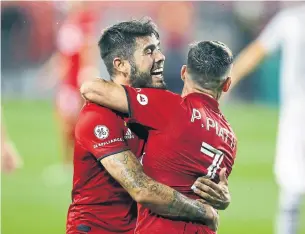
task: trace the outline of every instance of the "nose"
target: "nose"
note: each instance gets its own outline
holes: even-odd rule
[[[165,61],[165,55],[159,50],[158,50],[155,56],[155,62],[157,63],[163,61]]]

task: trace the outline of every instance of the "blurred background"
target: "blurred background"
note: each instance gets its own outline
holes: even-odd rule
[[[60,75],[66,64],[49,65],[59,51],[64,51],[68,54],[76,48],[82,39],[72,27],[60,34],[61,27],[85,11],[88,13],[80,21],[85,21],[88,42],[92,67],[96,67],[101,77],[109,77],[98,53],[97,41],[103,28],[121,20],[150,16],[159,26],[163,51],[166,56],[165,76],[169,89],[177,93],[181,92],[183,83],[180,79],[180,68],[186,61],[188,44],[196,40],[220,40],[231,48],[235,55],[250,42],[257,37],[268,21],[280,10],[297,3],[291,2],[113,2],[88,2],[80,7],[75,2],[42,1],[1,2],[1,89],[2,117],[8,134],[14,143],[24,163],[23,167],[11,174],[1,174],[1,225],[3,234],[39,234],[64,233],[67,209],[70,202],[70,193],[72,184],[71,169],[68,174],[53,173],[50,168],[61,163],[63,156],[63,149],[60,138],[60,131],[54,113],[56,98],[60,85]],[[234,129],[239,141],[237,159],[229,183],[233,200],[227,211],[221,212],[220,233],[237,234],[271,234],[273,230],[278,196],[278,191],[273,174],[273,167],[279,103],[278,93],[280,52],[270,56],[246,79],[235,88],[227,101],[222,103],[223,109]],[[305,208],[303,202],[300,230],[299,234],[305,234]],[[63,101],[68,100],[70,96],[64,96]],[[84,72],[83,77],[87,77],[89,73]]]

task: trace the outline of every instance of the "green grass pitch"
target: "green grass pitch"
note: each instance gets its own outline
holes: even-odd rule
[[[58,132],[54,121],[51,102],[37,101],[3,101],[3,112],[8,131],[24,159],[24,167],[11,175],[2,175],[1,220],[2,234],[60,234],[65,232],[65,221],[67,208],[70,200],[71,183],[55,186],[48,185],[42,178],[42,173],[48,165],[60,163],[60,150]],[[277,190],[272,171],[277,121],[277,110],[273,108],[250,105],[235,105],[237,106],[223,108],[238,137],[238,151],[237,160],[229,180],[230,189],[232,194],[232,202],[227,211],[220,212],[221,216],[219,234],[272,234],[277,201]],[[305,208],[303,202],[300,230],[299,234],[305,234]]]

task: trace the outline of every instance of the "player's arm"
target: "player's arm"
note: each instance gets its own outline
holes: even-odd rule
[[[135,201],[145,206],[157,214],[174,219],[180,219],[190,221],[195,221],[204,223],[214,230],[217,229],[218,221],[218,216],[215,210],[211,206],[204,204],[199,201],[190,199],[171,188],[163,184],[156,182],[145,174],[141,165],[131,151],[127,150],[107,157],[101,160],[101,162],[105,168],[128,192]]]
[[[129,114],[130,121],[139,123],[140,124],[151,128],[158,129],[167,124],[171,117],[172,112],[176,111],[176,107],[180,107],[181,96],[165,90],[147,88],[137,89],[127,86],[122,86],[110,81],[99,79],[95,79],[84,83],[81,87],[80,91],[85,98],[90,101],[117,111]],[[172,111],[171,113],[168,108]]]
[[[241,52],[237,58],[234,63],[232,74],[232,86],[234,86],[242,79],[252,72],[260,63],[264,58],[266,56],[267,52],[265,48],[259,40],[257,40],[253,42]]]
[[[255,69],[267,55],[271,53],[276,50],[279,46],[282,40],[282,34],[283,36],[282,30],[284,18],[283,13],[279,13],[278,15],[274,17],[262,32],[259,37],[241,52],[237,58],[234,63],[232,74],[232,86],[236,85],[239,81],[245,77]]]
[[[90,101],[109,108],[115,110],[119,111],[123,113],[128,113],[128,104],[125,91],[123,87],[111,81],[107,81],[103,79],[99,78],[96,79],[84,82],[81,86],[80,91],[83,97]]]
[[[124,123],[111,111],[105,108],[93,106],[87,103],[80,114],[78,122],[75,129],[75,136],[77,141],[102,163],[105,168],[130,194],[136,201],[146,206],[158,214],[168,217],[202,222],[208,225],[213,229],[217,229],[218,217],[214,209],[210,206],[203,204],[198,201],[192,200],[178,193],[169,187],[156,182],[144,174],[142,167],[137,159],[129,150],[128,146],[123,138]]]

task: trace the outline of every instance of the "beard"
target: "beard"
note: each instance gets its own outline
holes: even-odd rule
[[[130,82],[132,87],[137,88],[150,88],[163,89],[167,89],[166,84],[164,81],[158,83],[154,83],[153,80],[152,76],[150,72],[142,72],[138,71],[138,70],[134,63],[131,63],[131,69]]]

